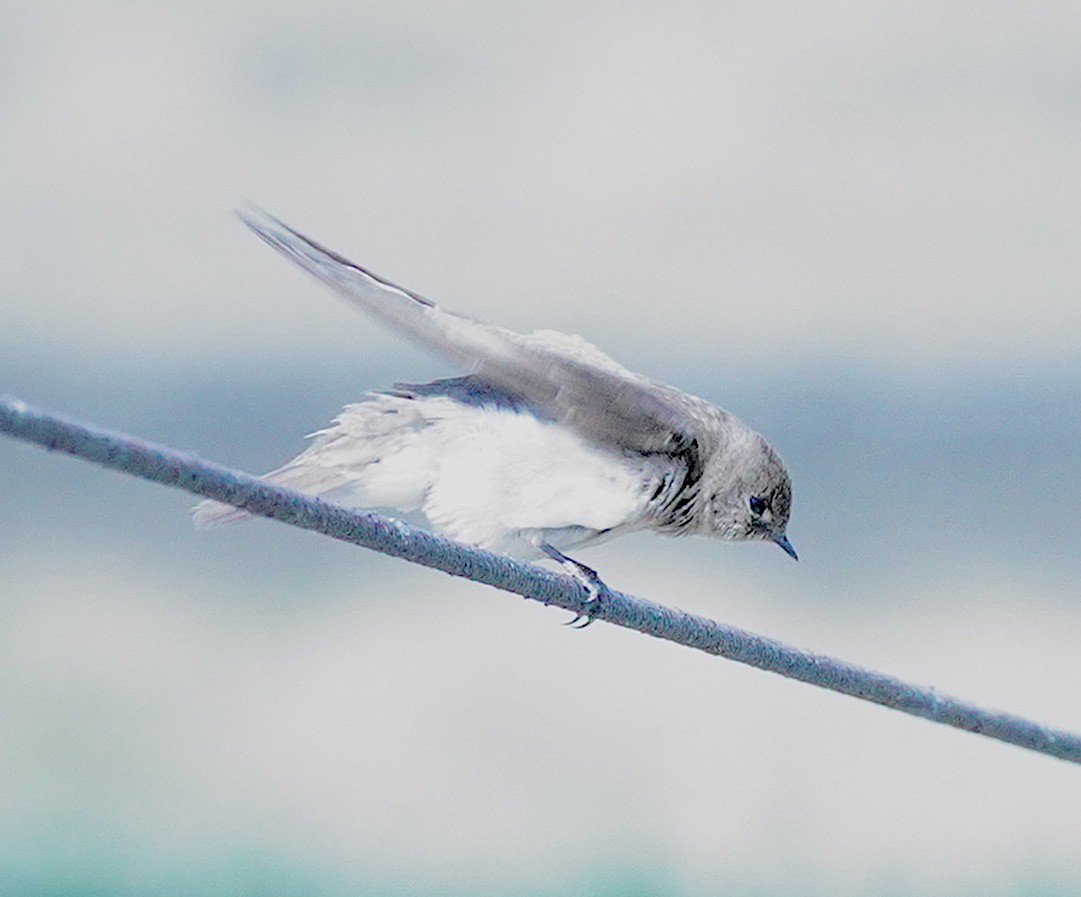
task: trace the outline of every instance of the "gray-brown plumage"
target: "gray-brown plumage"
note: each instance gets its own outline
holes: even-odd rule
[[[317,433],[307,450],[265,478],[276,483],[357,506],[423,511],[434,527],[452,537],[523,557],[553,557],[579,571],[589,571],[561,552],[634,530],[650,529],[669,535],[698,534],[729,540],[772,540],[796,558],[785,532],[791,508],[791,482],[782,461],[763,438],[736,417],[702,399],[630,371],[581,338],[550,331],[521,334],[449,312],[413,292],[390,283],[262,213],[244,212],[239,216],[264,241],[378,321],[468,372],[465,376],[426,384],[401,385],[347,406],[330,427]],[[208,500],[196,506],[195,521],[202,525],[244,518],[246,513]]]

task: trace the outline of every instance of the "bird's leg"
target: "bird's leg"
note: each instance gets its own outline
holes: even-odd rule
[[[583,603],[583,612],[579,612],[572,620],[565,624],[581,630],[593,622],[593,614],[602,599],[603,593],[608,588],[595,570],[567,556],[546,542],[540,542],[538,546],[548,557],[560,563],[575,581],[581,585],[587,595]],[[585,621],[579,625],[575,625],[581,620]]]

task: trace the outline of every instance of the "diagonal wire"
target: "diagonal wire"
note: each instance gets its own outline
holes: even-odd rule
[[[583,610],[583,590],[572,578],[431,534],[410,525],[374,513],[352,510],[316,499],[179,451],[59,416],[7,396],[0,396],[0,432],[113,469],[237,506],[252,513],[378,551],[575,612]],[[597,619],[931,720],[1081,765],[1081,735],[1049,728],[1012,714],[984,709],[925,687],[914,686],[896,678],[620,592],[606,591],[600,606],[589,611]]]

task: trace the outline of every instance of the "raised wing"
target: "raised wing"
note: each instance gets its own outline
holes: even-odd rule
[[[386,326],[510,394],[518,396],[545,415],[575,428],[589,439],[635,451],[677,453],[706,449],[715,430],[714,415],[724,414],[707,403],[627,370],[582,339],[548,331],[524,335],[446,311],[415,293],[391,283],[308,238],[264,212],[239,211],[238,216],[265,242]]]

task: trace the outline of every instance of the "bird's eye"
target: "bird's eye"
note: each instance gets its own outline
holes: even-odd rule
[[[751,496],[748,500],[748,504],[751,511],[755,516],[760,516],[766,511],[768,506],[765,500],[758,496]]]

